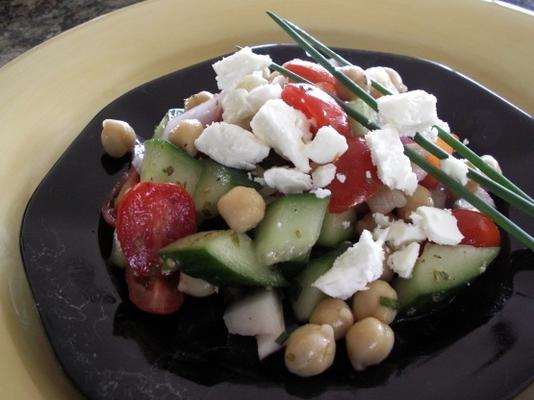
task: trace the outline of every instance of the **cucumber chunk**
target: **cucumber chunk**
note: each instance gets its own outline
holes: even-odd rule
[[[252,240],[245,234],[239,234],[230,230],[225,231],[207,231],[194,234],[178,240],[160,250],[160,254],[164,261],[163,272],[170,272],[177,269],[191,276],[203,279],[217,286],[237,285],[269,287],[286,286],[288,281],[275,269],[265,265],[257,260]]]
[[[160,122],[156,127],[154,131],[153,138],[156,139],[162,139],[164,130],[170,120],[180,115],[184,112],[184,108],[172,108],[174,109],[169,109],[165,114]]]
[[[244,186],[259,189],[261,186],[257,183],[249,179],[244,171],[229,168],[209,159],[202,160],[203,166],[202,173],[196,187],[193,197],[196,209],[203,217],[210,218],[218,215],[217,207],[217,203],[220,198],[231,189],[236,186]]]
[[[307,321],[314,309],[321,300],[327,297],[322,291],[310,285],[331,268],[336,258],[348,248],[350,244],[342,244],[339,248],[328,253],[319,258],[314,260],[292,281],[289,289],[291,300],[291,305],[296,318],[300,321]]]
[[[317,244],[326,247],[336,247],[342,242],[350,239],[355,236],[355,224],[357,217],[356,209],[352,208],[341,213],[334,213],[326,212],[321,231]]]
[[[448,297],[456,290],[478,276],[482,274],[499,253],[500,247],[475,247],[467,245],[451,246],[446,246],[434,244],[427,244],[423,252],[417,261],[410,279],[397,278],[394,283],[401,309],[412,315]]]
[[[370,106],[360,99],[354,100],[349,102],[350,106],[364,116],[371,122],[378,123],[378,113],[371,108]],[[349,117],[349,121],[351,126],[351,130],[354,136],[363,136],[370,131],[357,121],[354,119]]]
[[[255,240],[256,250],[260,262],[267,265],[298,259],[308,253],[318,239],[329,199],[320,199],[312,194],[291,194],[278,199],[269,205],[264,218],[258,227]]]
[[[145,151],[141,175],[141,181],[167,182],[178,183],[183,185],[189,194],[193,194],[202,171],[202,163],[189,155],[182,149],[162,139],[153,139],[145,141]]]
[[[113,239],[111,253],[109,259],[109,263],[114,266],[122,268],[125,268],[127,263],[126,259],[123,253],[119,242],[118,239],[116,231],[114,231],[113,234]]]

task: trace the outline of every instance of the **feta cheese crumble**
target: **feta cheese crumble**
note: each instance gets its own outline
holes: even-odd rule
[[[253,132],[257,137],[270,146],[279,154],[293,163],[301,172],[310,172],[309,160],[304,153],[304,146],[303,137],[309,133],[310,124],[304,114],[288,105],[282,99],[274,99],[268,101],[261,107],[252,120],[250,124]]]
[[[437,116],[436,105],[436,97],[422,90],[415,90],[404,93],[383,96],[377,99],[379,121],[381,127],[392,126],[396,128],[401,136],[408,136],[413,137],[416,132],[430,131],[434,125],[440,122]]]
[[[346,179],[346,175],[345,175],[341,173],[337,173],[336,175],[336,179],[341,183],[345,183]]]
[[[318,167],[313,170],[312,175],[313,186],[317,188],[323,188],[327,186],[331,183],[335,176],[336,172],[336,167],[333,163],[329,163]]]
[[[301,193],[312,189],[312,183],[310,175],[307,174],[294,168],[275,167],[265,171],[264,176],[263,177],[267,186],[274,188],[284,194],[295,193]]]
[[[383,271],[384,251],[381,243],[374,241],[370,232],[364,229],[358,242],[348,249],[335,260],[331,269],[317,279],[312,285],[331,297],[342,299],[347,299],[356,292],[367,289],[367,284],[378,279],[381,275]]]
[[[387,235],[386,240],[389,243],[395,248],[399,248],[404,245],[411,242],[425,240],[427,237],[424,231],[418,226],[410,224],[400,220],[397,220],[389,225],[389,230]]]
[[[395,129],[390,128],[386,128],[372,131],[365,135],[366,142],[370,149],[373,163],[377,168],[378,176],[383,183],[390,188],[404,191],[406,194],[411,195],[417,187],[417,177],[412,169],[410,160],[404,153],[404,149],[398,133]]]
[[[206,127],[202,133],[194,142],[197,149],[219,163],[232,168],[251,170],[269,154],[270,149],[250,132],[238,126],[224,122],[218,122]]]
[[[310,193],[314,194],[317,198],[322,199],[329,197],[331,195],[331,191],[327,189],[319,188],[317,188],[312,190],[311,189]]]
[[[467,174],[469,169],[465,162],[456,158],[450,155],[448,158],[440,160],[441,169],[448,175],[455,180],[461,184],[465,186],[468,181]]]
[[[415,225],[423,230],[428,239],[438,244],[447,245],[458,245],[464,237],[458,228],[456,219],[452,214],[450,210],[426,206],[420,206],[409,216]]]
[[[252,89],[250,92],[242,88],[238,88],[227,91],[222,98],[221,103],[223,110],[223,120],[226,122],[239,125],[244,127],[249,124],[249,119],[259,110],[264,103],[271,99],[279,99],[281,96],[282,88],[278,85],[264,85]]]
[[[273,62],[269,55],[261,55],[253,53],[249,47],[245,47],[231,55],[220,60],[213,64],[212,66],[217,75],[216,78],[218,88],[222,90],[230,90],[236,88],[244,77],[256,71],[261,71],[268,67]]]
[[[348,147],[347,142],[345,137],[337,132],[332,126],[324,126],[319,129],[311,142],[305,145],[304,154],[313,161],[319,164],[326,164],[334,161],[347,151]]]
[[[390,254],[387,260],[388,266],[402,278],[411,278],[414,266],[415,266],[419,253],[420,248],[420,244],[416,242],[412,242],[407,246]]]

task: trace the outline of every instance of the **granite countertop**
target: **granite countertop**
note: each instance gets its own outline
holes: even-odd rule
[[[139,2],[139,0],[0,0],[0,53],[0,66],[33,47],[46,40],[64,31],[98,16],[129,5]],[[507,3],[526,8],[534,11],[534,0],[506,0]],[[497,1],[495,0],[483,0],[487,1]]]

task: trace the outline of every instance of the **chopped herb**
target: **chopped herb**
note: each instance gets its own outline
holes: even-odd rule
[[[442,257],[440,255],[436,254],[434,254],[433,257],[438,259],[442,259]]]
[[[286,331],[285,331],[281,333],[275,340],[276,343],[281,346],[285,344],[289,337],[289,333]]]
[[[397,299],[389,298],[391,297],[380,296],[379,301],[379,303],[383,306],[396,310],[397,310],[400,308],[400,304],[398,300]]]
[[[435,281],[439,282],[442,281],[446,281],[450,279],[450,277],[448,273],[444,271],[438,270],[434,270],[433,273]]]
[[[297,229],[295,232],[295,234],[297,238],[301,238],[302,236],[301,231]]]
[[[168,168],[163,169],[163,171],[167,176],[171,176],[174,172],[174,168],[171,166],[166,167]]]
[[[231,239],[235,246],[238,247],[240,246],[240,243],[238,234],[236,232],[232,232],[231,237]]]

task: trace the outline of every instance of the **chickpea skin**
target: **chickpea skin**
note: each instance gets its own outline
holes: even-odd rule
[[[355,323],[348,331],[346,337],[346,346],[349,359],[354,369],[358,371],[363,370],[369,366],[376,365],[383,361],[390,353],[394,344],[394,333],[390,327],[377,319],[372,317],[369,317]]]
[[[398,216],[406,221],[410,221],[409,217],[418,207],[423,206],[428,206],[432,207],[434,204],[430,191],[426,188],[424,186],[418,185],[416,189],[412,195],[406,198],[406,204],[402,207],[398,208],[397,211]]]
[[[204,129],[203,125],[199,120],[193,119],[184,119],[177,124],[169,133],[169,141],[178,147],[180,147],[193,157],[197,155],[197,150],[194,143],[197,138],[201,135]]]
[[[136,135],[134,130],[127,122],[113,119],[105,119],[102,123],[101,142],[105,152],[110,156],[118,159],[134,149],[136,139]]]
[[[184,100],[184,108],[185,110],[189,110],[209,100],[214,96],[211,92],[207,91],[203,91],[196,93]]]
[[[264,217],[266,205],[264,199],[255,189],[241,186],[236,186],[221,197],[217,203],[217,208],[219,213],[231,229],[239,233],[245,232],[257,226]]]
[[[370,81],[365,72],[361,67],[354,65],[344,66],[337,68],[342,72],[365,91],[369,93],[370,87]],[[358,98],[358,97],[346,88],[343,84],[336,80],[336,90],[341,98],[347,100],[354,100]]]
[[[293,331],[289,337],[285,351],[285,364],[289,371],[301,377],[307,377],[317,375],[323,372],[331,366],[334,360],[336,345],[333,328],[329,325],[306,324]]]
[[[334,331],[334,336],[335,340],[343,338],[348,330],[353,325],[354,321],[352,312],[347,304],[340,299],[328,298],[321,301],[315,308],[310,317],[310,323],[320,325],[326,324],[331,326]]]
[[[178,290],[181,292],[194,297],[206,297],[211,295],[217,292],[218,288],[210,283],[202,279],[192,277],[188,275],[181,272],[178,286]]]
[[[397,300],[398,298],[396,291],[387,282],[380,280],[369,283],[367,290],[357,292],[353,297],[352,304],[352,309],[355,320],[358,321],[368,317],[373,317],[387,324],[391,323],[397,315],[397,310],[381,304],[379,299],[382,297]]]

